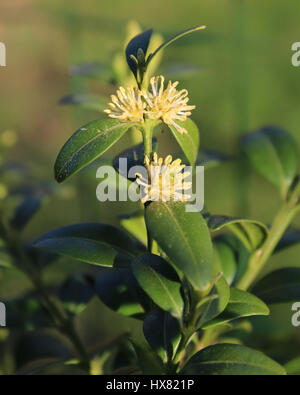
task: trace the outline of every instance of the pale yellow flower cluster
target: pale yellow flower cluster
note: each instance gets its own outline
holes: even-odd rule
[[[179,91],[175,90],[179,83],[170,81],[165,89],[164,80],[163,76],[151,77],[150,84],[150,88],[148,91],[135,88],[126,88],[120,87],[116,95],[111,96],[112,102],[108,105],[109,109],[105,110],[109,117],[129,122],[138,122],[142,123],[145,119],[160,120],[166,124],[175,127],[180,134],[187,133],[185,129],[176,122],[179,121],[185,121],[195,107],[192,105],[188,105],[188,91],[185,89]]]
[[[168,155],[164,160],[158,157],[156,153],[154,153],[152,162],[146,155],[145,160],[145,164],[149,178],[145,179],[140,173],[136,173],[136,181],[140,186],[143,192],[143,197],[141,200],[142,204],[148,201],[162,201],[166,202],[171,200],[176,201],[186,201],[192,196],[184,193],[191,188],[191,182],[186,182],[184,179],[192,174],[188,171],[183,172],[185,165],[181,164],[180,158],[172,162],[172,156]]]

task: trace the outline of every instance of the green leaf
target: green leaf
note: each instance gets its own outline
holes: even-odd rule
[[[250,162],[255,169],[269,181],[280,189],[283,195],[285,195],[296,174],[299,159],[298,146],[296,140],[290,134],[278,127],[274,126],[268,126],[256,132],[246,135],[243,140],[243,144],[244,150]]]
[[[208,226],[211,231],[217,231],[222,230],[225,226],[240,239],[248,250],[252,251],[260,247],[266,238],[268,234],[268,230],[266,226],[262,223],[258,221],[246,219],[232,218],[224,216],[211,216],[208,220]]]
[[[286,370],[288,375],[300,375],[300,357],[296,357],[284,365],[284,366]]]
[[[291,268],[285,268],[274,271],[268,274],[264,277],[256,284],[252,290],[252,292],[267,303],[271,304],[297,301],[300,300],[300,268]]]
[[[207,347],[196,354],[192,357],[182,371],[183,374],[208,375],[285,375],[286,373],[283,367],[262,353],[244,346],[232,344],[218,344],[216,345]]]
[[[174,126],[168,125],[173,134],[176,140],[182,149],[185,155],[189,162],[192,166],[194,165],[198,154],[200,139],[199,131],[197,125],[189,118],[185,121],[176,121],[180,126],[186,129],[187,133],[180,134]]]
[[[85,308],[87,304],[94,295],[94,292],[84,275],[77,273],[67,279],[62,285],[59,292],[59,298],[63,305],[66,311],[72,314],[78,314],[82,312]]]
[[[159,256],[152,254],[145,254],[134,259],[132,263],[132,268],[134,275],[142,289],[143,289],[154,302],[154,303],[162,309],[169,312],[173,316],[177,318],[181,318],[184,304],[181,295],[181,284],[175,270],[165,261]]]
[[[214,326],[218,325],[235,320],[239,318],[252,316],[257,315],[269,315],[269,310],[265,303],[263,302],[255,296],[247,292],[234,288],[230,288],[230,298],[225,310],[217,317],[204,325],[202,328],[205,329]]]
[[[152,29],[150,29],[134,37],[128,44],[126,48],[126,59],[129,66],[136,78],[137,76],[137,65],[135,61],[130,57],[133,56],[137,59],[138,57],[138,49],[142,49],[144,53],[144,55],[146,55],[152,34]]]
[[[150,309],[148,297],[139,286],[131,270],[129,269],[118,268],[118,269],[115,268],[110,271],[96,277],[95,280],[94,287],[97,295],[104,304],[117,313],[127,316],[131,316],[139,319],[143,319],[146,311]]]
[[[74,105],[79,106],[85,109],[97,111],[102,111],[107,108],[108,98],[104,96],[88,93],[84,94],[71,94],[63,97],[59,102],[60,105]]]
[[[173,317],[168,313],[158,309],[153,311],[148,314],[144,321],[143,329],[144,335],[147,341],[153,350],[166,362],[174,356],[178,346],[181,338],[181,334],[179,322]]]
[[[168,256],[176,267],[183,272],[186,277],[195,289],[202,291],[207,289],[212,279],[212,244],[208,228],[200,212],[189,213],[185,211],[185,203],[169,201],[171,202],[152,202],[146,208],[145,217],[147,226],[152,236]]]
[[[120,222],[121,226],[140,241],[146,246],[147,244],[147,231],[146,227],[143,213],[138,212],[138,213],[132,215],[126,216],[125,215],[121,217]]]
[[[143,252],[145,248],[136,240],[132,239],[120,230],[112,226],[95,223],[87,223],[83,224],[77,224],[60,228],[47,233],[42,236],[35,242],[34,247],[67,256],[77,260],[97,265],[109,267],[127,263],[130,256]]]
[[[226,281],[222,275],[216,282],[213,288],[208,297],[216,296],[217,297],[213,299],[206,304],[201,312],[200,318],[197,324],[197,327],[200,327],[214,318],[224,311],[229,301],[230,295],[230,289]]]
[[[84,167],[93,161],[105,152],[122,137],[127,130],[134,125],[133,123],[120,121],[111,119],[104,119],[91,122],[75,132],[65,144],[61,150],[56,160],[55,167],[55,178],[58,182],[62,182],[72,175],[76,173]]]
[[[138,362],[138,366],[141,367],[143,374],[148,375],[159,375],[164,374],[165,370],[162,361],[158,355],[146,344],[148,343],[142,344],[138,343],[132,340],[131,341],[137,356]]]
[[[122,152],[113,159],[113,166],[118,173],[125,178],[127,178],[132,181],[136,181],[136,177],[132,178],[128,177],[128,170],[135,166],[144,166],[144,147],[143,143],[142,143]],[[152,142],[152,148],[153,152],[157,150],[157,139],[153,137]],[[126,167],[122,167],[119,160],[126,159]]]
[[[222,272],[228,284],[231,285],[235,278],[237,270],[237,260],[235,252],[231,246],[222,239],[215,239],[213,244],[214,250],[214,264],[216,272]]]
[[[198,26],[191,28],[185,30],[175,35],[166,41],[162,44],[155,50],[153,54],[150,54],[147,60],[147,67],[149,64],[152,60],[160,51],[164,49],[178,39],[186,35],[196,31],[202,30],[206,28],[206,26],[202,25],[203,26]]]

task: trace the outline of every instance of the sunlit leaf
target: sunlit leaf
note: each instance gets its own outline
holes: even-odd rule
[[[182,149],[189,162],[192,166],[194,165],[198,154],[198,150],[200,141],[200,137],[198,128],[196,124],[189,118],[185,121],[177,121],[178,124],[186,129],[187,133],[180,134],[177,130],[173,125],[168,125],[173,134],[176,140]]]
[[[266,303],[271,304],[278,303],[291,302],[300,300],[300,268],[289,267],[273,271],[264,277],[256,284],[252,290],[252,292],[260,298]]]
[[[117,120],[109,119],[102,120],[94,121],[76,131],[65,144],[61,150],[56,160],[55,167],[55,177],[58,182],[62,182],[72,175],[76,173],[84,167],[93,161],[105,152],[122,137],[125,133],[133,124],[129,122],[121,122]]]
[[[207,323],[203,326],[204,329],[209,327],[218,325],[235,320],[239,318],[252,316],[257,315],[269,315],[269,310],[265,303],[261,300],[255,296],[247,292],[234,288],[230,288],[230,298],[228,303],[225,309],[222,313],[212,320]]]
[[[187,213],[185,208],[185,204],[180,202],[171,202],[152,202],[147,206],[145,216],[147,226],[152,236],[172,261],[177,268],[183,272],[195,289],[200,290],[206,289],[212,279],[212,244],[207,225],[200,212]]]

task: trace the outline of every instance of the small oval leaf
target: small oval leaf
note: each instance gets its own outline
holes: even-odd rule
[[[56,160],[54,169],[55,171],[55,178],[59,183],[62,182],[72,175],[76,173],[84,167],[93,161],[105,152],[122,137],[125,132],[135,124],[128,122],[123,122],[111,119],[104,119],[91,122],[78,130],[70,137],[61,150]]]
[[[204,375],[285,375],[286,373],[283,367],[259,351],[254,350],[244,346],[233,344],[219,344],[207,347],[193,356],[184,368],[181,373],[185,374]]]
[[[265,303],[259,299],[255,296],[247,292],[234,288],[230,288],[230,298],[225,310],[217,317],[205,324],[202,328],[205,329],[214,326],[226,323],[239,318],[252,316],[257,315],[269,315],[269,310]]]
[[[134,259],[132,263],[132,270],[140,286],[156,304],[158,306],[164,310],[167,311],[173,316],[177,318],[181,318],[184,304],[181,295],[181,284],[175,270],[165,261],[159,256],[152,254],[145,254]]]

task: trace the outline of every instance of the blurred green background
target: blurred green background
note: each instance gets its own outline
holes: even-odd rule
[[[260,0],[126,0],[105,1],[101,0],[2,0],[0,7],[0,40],[7,46],[7,68],[0,68],[1,93],[0,120],[0,133],[11,129],[17,133],[19,143],[10,151],[9,159],[22,161],[29,166],[38,180],[53,182],[53,167],[56,156],[63,143],[79,127],[92,120],[103,116],[101,112],[87,110],[74,106],[58,106],[59,99],[67,94],[90,92],[105,95],[112,93],[112,86],[104,81],[70,75],[70,67],[77,64],[99,62],[109,63],[117,52],[122,50],[128,21],[135,20],[145,29],[152,28],[166,39],[175,33],[195,25],[206,24],[208,30],[182,38],[164,52],[161,68],[167,78],[175,78],[176,72],[172,63],[176,64],[181,85],[189,90],[190,102],[197,106],[192,116],[199,126],[201,137],[201,147],[220,151],[234,157],[238,156],[240,136],[270,123],[281,126],[295,136],[300,144],[300,113],[299,109],[300,69],[291,65],[291,44],[300,40],[299,23],[300,5],[298,0],[264,2]],[[232,160],[205,172],[205,206],[210,213],[255,218],[269,224],[280,203],[274,188],[247,168],[247,164],[242,160]],[[63,186],[64,196],[58,194],[40,209],[23,233],[26,240],[35,239],[39,234],[63,225],[85,221],[97,221],[118,224],[118,214],[133,211],[134,207],[112,203],[101,205],[95,198],[97,182],[95,177],[74,176]],[[275,338],[278,346],[271,348],[271,353],[283,359],[296,355],[300,349],[300,329],[295,329],[290,325],[291,311],[289,305],[274,307],[270,318],[254,320],[263,339],[265,328],[270,327],[270,338]],[[81,315],[78,324],[90,343],[100,335],[105,339],[138,325],[131,319],[119,318],[119,328],[114,323],[117,316],[94,300]],[[273,257],[266,271],[283,266],[300,266],[300,245]],[[170,134],[161,136],[160,152],[179,152]],[[108,157],[125,149],[130,142],[126,138],[121,140]],[[4,283],[0,284],[0,300],[7,299]],[[48,274],[56,277],[58,268],[51,268]],[[294,224],[300,226],[300,217]],[[285,343],[288,351],[284,354]],[[269,347],[268,340],[264,346]]]

